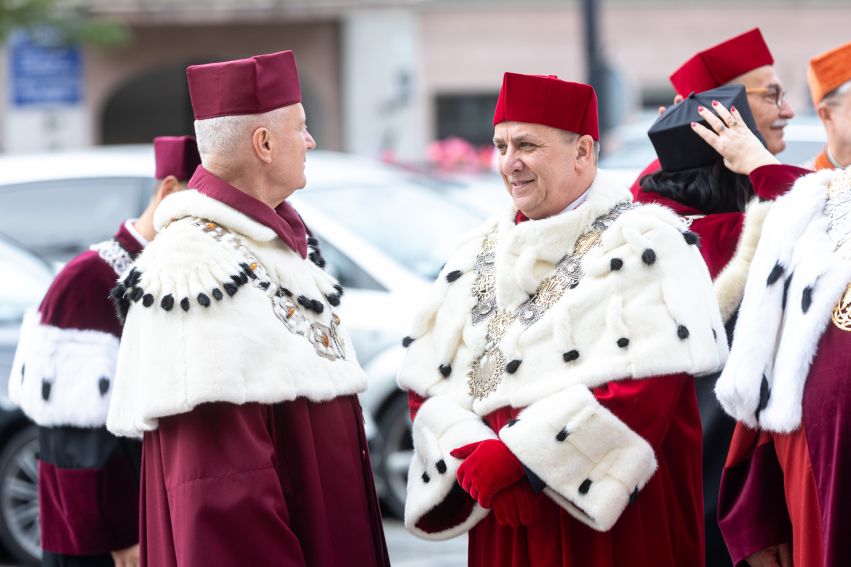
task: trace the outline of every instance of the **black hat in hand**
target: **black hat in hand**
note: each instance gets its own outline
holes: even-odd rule
[[[748,101],[745,86],[736,84],[724,86],[698,93],[693,92],[681,102],[670,107],[656,120],[649,130],[648,135],[657,153],[662,169],[667,172],[674,172],[708,165],[723,160],[721,156],[692,129],[691,122],[697,122],[713,130],[702,118],[698,112],[698,107],[702,106],[708,109],[713,110],[712,101],[717,101],[727,108],[735,106],[748,128],[765,144],[764,140],[757,128]]]

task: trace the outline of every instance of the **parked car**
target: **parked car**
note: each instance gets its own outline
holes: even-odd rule
[[[29,565],[38,565],[40,541],[39,536],[37,481],[37,461],[38,441],[37,430],[19,410],[13,408],[6,397],[7,383],[18,338],[20,323],[24,312],[38,303],[46,291],[53,277],[53,270],[49,264],[5,238],[0,238],[0,273],[4,274],[0,282],[0,541],[15,558]]]
[[[384,504],[393,514],[401,516],[404,505],[407,470],[412,451],[406,396],[396,388],[395,375],[403,355],[400,340],[407,333],[412,311],[438,273],[458,236],[481,222],[485,214],[447,198],[430,179],[363,158],[331,152],[310,152],[307,162],[308,187],[295,193],[290,199],[320,242],[329,270],[347,289],[339,312],[349,328],[358,357],[369,377],[369,389],[361,395],[377,487]],[[92,149],[34,156],[0,156],[0,231],[58,265],[96,242],[110,237],[122,219],[138,216],[146,205],[153,187],[153,154],[149,145]],[[15,528],[20,547],[38,551],[37,531]],[[11,489],[0,483],[0,523],[4,517],[9,492],[22,487],[14,483]],[[33,307],[44,293],[44,281],[24,302]],[[12,324],[6,350],[13,351],[18,321]],[[34,455],[34,444],[19,447],[19,454]],[[2,369],[1,391],[5,392],[8,369]],[[0,418],[13,414],[20,420],[20,413],[1,410]],[[11,515],[9,522],[30,517]],[[0,312],[7,308],[0,296]]]

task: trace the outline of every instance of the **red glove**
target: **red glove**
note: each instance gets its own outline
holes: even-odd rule
[[[521,480],[496,493],[492,500],[492,509],[499,525],[515,527],[531,525],[533,521],[541,515],[541,501],[542,495],[534,492],[526,478]]]
[[[457,472],[457,479],[462,488],[472,496],[483,507],[490,508],[494,495],[501,490],[513,484],[525,476],[525,472],[520,462],[502,441],[490,439],[469,444],[451,451],[450,455],[456,458],[464,459]]]

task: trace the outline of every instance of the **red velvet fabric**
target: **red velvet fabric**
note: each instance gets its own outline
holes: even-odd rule
[[[264,565],[293,567],[388,566],[380,514],[374,490],[360,407],[355,395],[317,404],[303,399],[271,405],[214,403],[198,406],[188,413],[161,418],[157,430],[145,434],[143,454],[142,564],[150,567]]]
[[[305,258],[307,257],[307,230],[299,214],[288,202],[284,201],[274,209],[257,199],[238,189],[206,170],[203,166],[199,165],[189,182],[190,187],[241,212],[275,231],[276,235],[289,247]]]
[[[104,468],[64,469],[40,460],[38,464],[39,476],[38,490],[42,548],[50,552],[67,555],[89,555],[102,554],[134,545],[138,540],[138,527],[139,509],[137,472],[125,455],[118,453]]]
[[[293,52],[288,51],[259,55],[248,58],[187,67],[186,71],[191,101],[196,120],[232,115],[258,114],[301,102],[301,96],[298,73]]]
[[[87,251],[70,260],[54,279],[39,307],[41,323],[64,329],[91,330],[109,333],[117,337],[121,336],[121,327],[109,298],[110,291],[115,285],[118,276],[108,264],[100,258],[97,252]],[[123,222],[114,238],[133,258],[141,252],[143,246],[128,232]]]
[[[752,430],[738,424],[722,480],[722,496],[719,508],[719,522],[731,554],[737,560],[781,541],[791,541],[794,565],[804,567],[837,567],[851,565],[851,540],[847,536],[847,511],[851,505],[851,378],[851,335],[829,323],[819,343],[804,389],[802,426],[793,433],[783,434]]]
[[[599,139],[597,99],[593,88],[589,85],[560,80],[555,76],[528,75],[506,72],[496,105],[493,121],[494,125],[507,121],[512,121],[541,124],[582,135],[590,135],[595,140]]]
[[[759,29],[755,28],[744,33],[697,53],[671,75],[670,80],[677,93],[685,97],[692,92],[700,92],[721,86],[735,78],[761,66],[773,65],[774,59]]]
[[[184,182],[188,181],[201,162],[195,138],[191,136],[180,136],[176,137],[162,136],[154,138],[153,143],[156,167],[155,178],[161,180],[170,175]]]
[[[469,566],[489,567],[620,567],[625,565],[641,567],[703,566],[703,542],[702,497],[700,475],[701,430],[692,379],[684,374],[637,380],[613,382],[593,390],[597,399],[652,445],[659,463],[659,469],[609,532],[597,532],[579,522],[548,498],[542,498],[540,517],[529,526],[502,527],[493,513],[489,515],[470,531]],[[496,431],[504,425],[521,409],[501,408],[485,418]]]

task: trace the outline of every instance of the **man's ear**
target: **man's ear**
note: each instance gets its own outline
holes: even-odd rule
[[[577,163],[583,163],[593,164],[595,160],[594,155],[594,139],[589,135],[581,135],[576,143],[577,159]]]
[[[831,109],[829,105],[823,104],[819,104],[816,110],[818,116],[820,120],[824,123],[831,122]]]
[[[252,147],[257,158],[262,162],[267,164],[271,162],[272,158],[271,149],[271,133],[266,127],[259,127],[254,132],[252,136]]]
[[[183,188],[179,180],[174,175],[167,175],[160,183],[156,193],[156,200],[159,202],[169,195]]]

